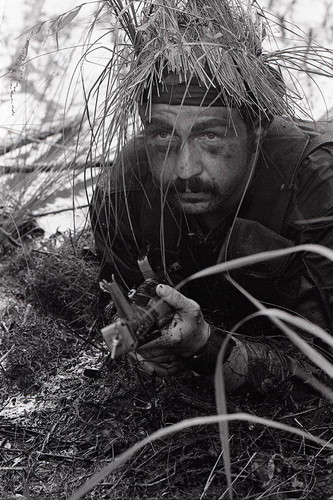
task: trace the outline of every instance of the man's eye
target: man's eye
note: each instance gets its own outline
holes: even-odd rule
[[[166,139],[170,137],[170,133],[166,131],[160,131],[156,133],[155,133],[154,137],[158,139]]]
[[[216,139],[218,137],[216,133],[212,132],[208,132],[204,134],[204,138],[205,136],[207,139],[212,140]]]

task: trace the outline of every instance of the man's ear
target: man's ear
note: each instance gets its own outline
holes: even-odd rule
[[[252,123],[253,136],[255,141],[255,143],[260,142],[265,138],[268,132],[270,126],[273,120],[273,117],[263,116],[259,116],[254,119]]]

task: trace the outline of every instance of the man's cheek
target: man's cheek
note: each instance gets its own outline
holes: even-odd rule
[[[175,169],[176,160],[171,153],[168,154],[164,152],[156,152],[155,150],[154,156],[150,156],[150,165],[152,173],[155,177],[158,176],[164,178],[164,177],[168,179],[172,176]]]
[[[243,157],[243,154],[246,150],[241,142],[236,140],[237,141],[231,141],[214,144],[205,144],[205,153],[212,157],[217,157],[228,161],[232,160],[234,161],[240,157]]]
[[[154,147],[148,147],[148,154],[150,165],[154,167],[155,170],[159,165],[163,165],[166,161],[169,155],[168,147],[164,146],[158,146],[154,145]]]
[[[154,162],[150,163],[150,169],[153,177],[157,183],[163,185],[161,186],[165,186],[168,182],[170,182],[172,178],[172,172],[169,167],[166,163],[164,158],[159,158],[155,157]]]
[[[209,157],[216,157],[220,158],[224,156],[225,155],[226,147],[222,145],[207,144],[203,144],[205,145],[201,146],[201,150],[203,154],[208,156]]]

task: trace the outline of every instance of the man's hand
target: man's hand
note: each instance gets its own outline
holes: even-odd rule
[[[166,327],[162,329],[162,335],[158,338],[144,345],[138,349],[139,359],[142,363],[144,357],[143,367],[150,371],[154,370],[162,375],[168,373],[175,373],[173,366],[178,366],[177,359],[182,358],[190,357],[200,350],[207,343],[210,333],[210,329],[208,323],[204,320],[200,306],[194,301],[187,298],[175,289],[165,284],[156,286],[156,294],[174,309],[175,313],[170,323]],[[157,368],[159,364],[161,369]]]

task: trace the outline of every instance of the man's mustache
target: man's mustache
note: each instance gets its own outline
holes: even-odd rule
[[[215,185],[209,182],[204,182],[201,178],[195,177],[186,180],[178,178],[172,183],[168,184],[167,192],[169,196],[176,193],[184,193],[188,192],[197,193],[206,193],[217,194],[217,189]]]

